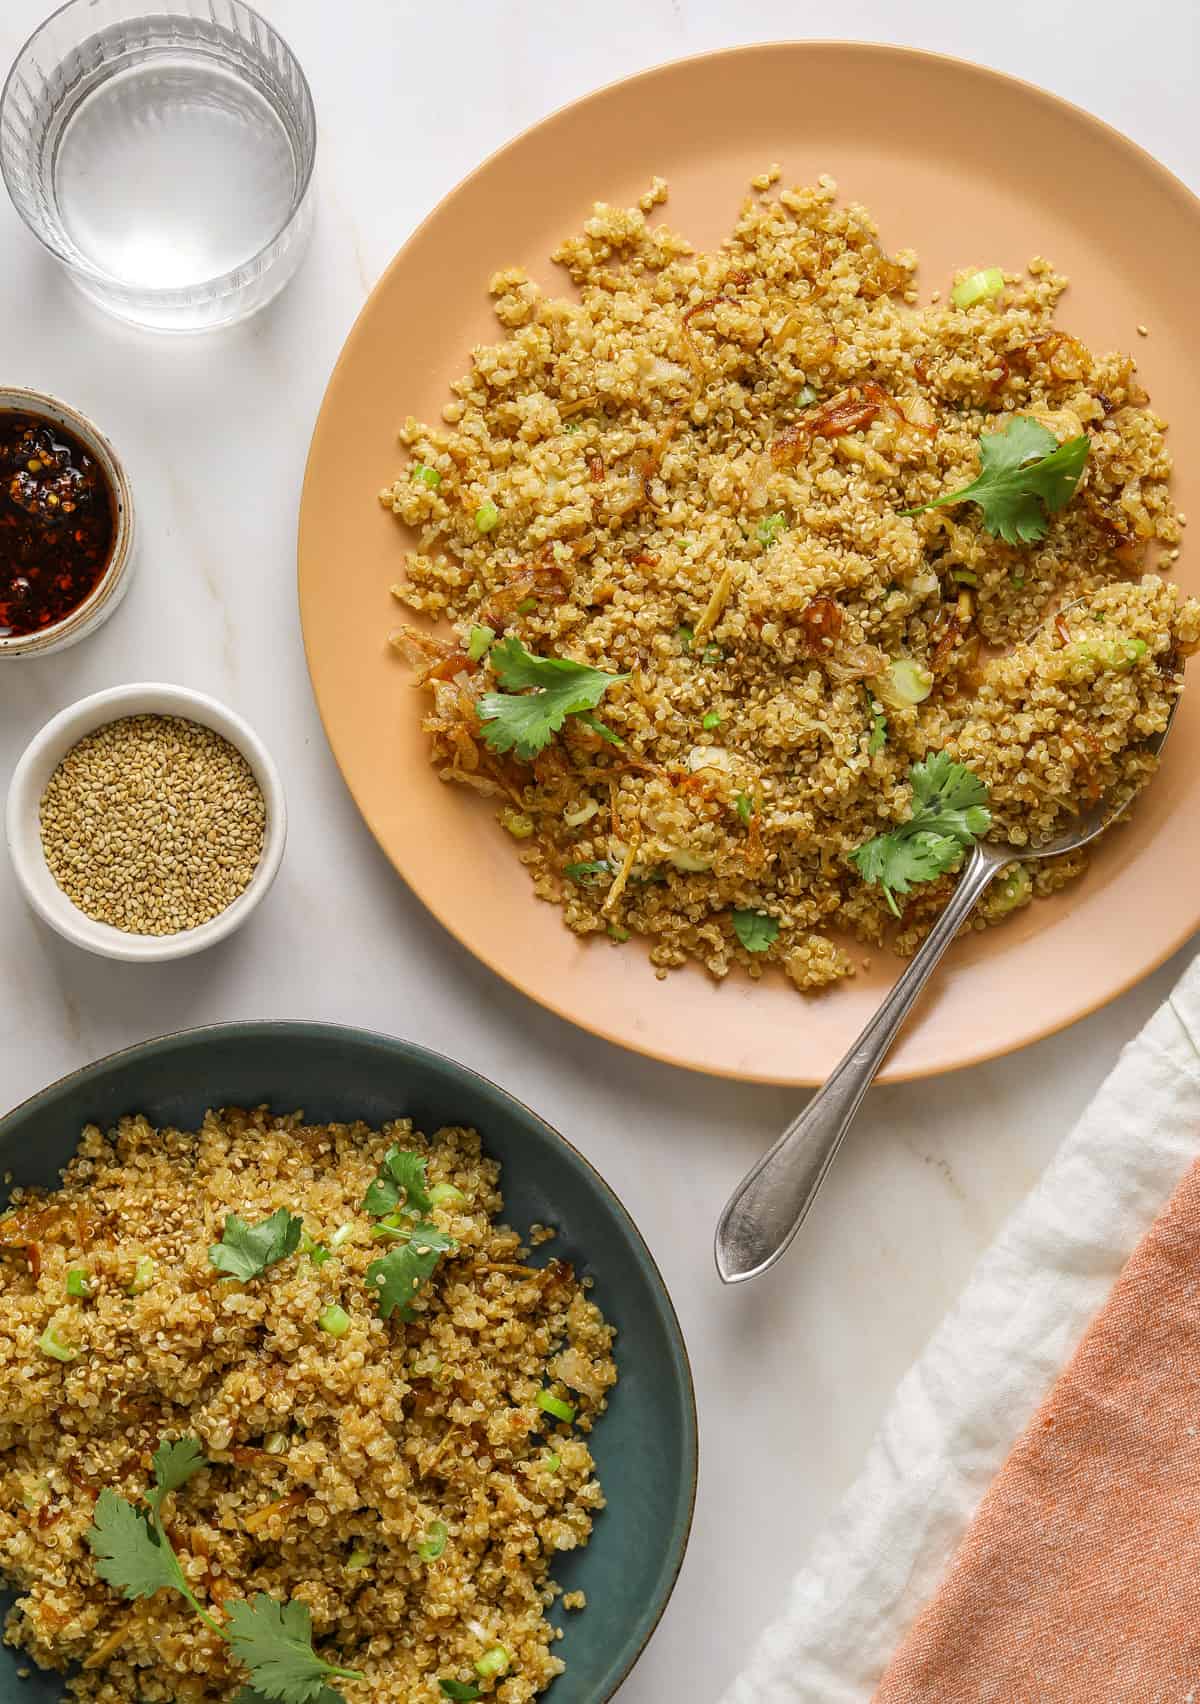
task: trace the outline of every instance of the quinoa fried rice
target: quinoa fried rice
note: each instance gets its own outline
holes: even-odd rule
[[[86,1536],[101,1487],[136,1501],[149,1483],[150,1456],[162,1437],[196,1436],[212,1464],[172,1498],[167,1525],[193,1591],[208,1606],[261,1591],[310,1606],[316,1645],[333,1663],[362,1670],[365,1678],[336,1682],[348,1704],[413,1704],[444,1700],[439,1678],[468,1681],[502,1704],[532,1700],[563,1668],[545,1612],[559,1591],[548,1572],[557,1553],[585,1544],[604,1500],[585,1438],[616,1378],[609,1328],[567,1264],[530,1269],[516,1232],[492,1221],[502,1207],[498,1169],[471,1130],[443,1129],[430,1141],[401,1123],[378,1131],[228,1109],[190,1134],[127,1117],[110,1135],[89,1127],[57,1193],[18,1192],[0,1230],[0,1572],[19,1593],[5,1636],[43,1668],[80,1667],[66,1683],[71,1697],[100,1701],[217,1701],[237,1696],[247,1677],[174,1591],[130,1603],[98,1579]],[[414,1300],[415,1323],[381,1320],[363,1274],[380,1252],[360,1203],[391,1143],[427,1156],[429,1183],[453,1183],[466,1199],[430,1214],[458,1243]],[[247,1283],[222,1279],[206,1257],[230,1210],[254,1222],[286,1205],[315,1235],[355,1227],[323,1266],[297,1254]],[[543,1379],[578,1411],[574,1426],[561,1425],[536,1406]],[[349,1330],[333,1338],[315,1324],[334,1298],[350,1313]],[[507,1672],[480,1679],[473,1663],[497,1645],[510,1654]],[[38,1347],[48,1321],[78,1357],[61,1363]],[[92,1297],[68,1301],[65,1275],[73,1265],[87,1268]],[[433,1521],[445,1522],[445,1548],[435,1561],[418,1554]]]
[[[635,209],[604,206],[554,254],[577,287],[577,300],[550,295],[515,267],[491,281],[504,341],[477,350],[438,426],[407,419],[400,436],[414,463],[380,497],[418,536],[396,598],[455,630],[451,640],[408,627],[394,636],[434,695],[426,722],[440,774],[497,798],[540,898],[559,904],[573,931],[643,936],[659,974],[694,957],[720,977],[738,960],[755,976],[773,962],[801,989],[817,989],[854,971],[846,937],[911,952],[944,902],[952,875],[913,890],[893,927],[882,890],[859,879],[848,854],[909,814],[909,767],[932,750],[949,750],[989,786],[996,837],[1045,841],[1115,782],[1139,783],[1150,767],[1138,744],[1163,728],[1200,632],[1200,610],[1149,570],[1177,556],[1183,521],[1171,502],[1165,431],[1125,354],[1093,354],[1053,319],[1067,282],[1037,258],[992,301],[917,305],[914,254],[886,255],[863,207],[837,204],[833,182],[778,193],[776,168],[760,177],[727,242],[708,255],[648,217],[666,193],[659,179]],[[603,718],[625,743],[616,749],[576,717],[530,765],[497,755],[483,740],[477,698],[495,684],[486,661],[466,655],[473,624],[517,637],[529,649],[628,675],[604,697]],[[901,512],[965,485],[979,472],[979,435],[1030,414],[1063,442],[1086,431],[1091,445],[1079,490],[1037,543],[1014,548],[989,535],[970,502],[910,516]],[[976,918],[980,928],[1080,873],[1087,855],[1075,854],[996,884]],[[886,696],[891,664],[903,658],[932,673],[933,689],[921,703]],[[731,924],[735,908],[768,913],[780,927],[766,951],[746,951]]]

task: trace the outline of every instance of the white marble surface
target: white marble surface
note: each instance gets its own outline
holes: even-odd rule
[[[83,957],[32,923],[0,862],[0,1100],[9,1105],[63,1071],[124,1044],[179,1026],[240,1017],[303,1016],[398,1031],[469,1061],[539,1108],[595,1160],[638,1217],[671,1285],[692,1350],[702,1422],[702,1483],[690,1556],[662,1627],[621,1695],[622,1704],[715,1699],[770,1614],[814,1530],[854,1474],[892,1388],[948,1305],[1003,1216],[1026,1190],[1120,1048],[1171,985],[1177,962],[1101,1014],[1021,1056],[935,1082],[875,1091],[802,1244],[779,1272],[744,1292],[721,1291],[709,1254],[714,1219],[732,1184],[797,1106],[793,1092],[722,1085],[617,1053],[532,1006],[477,966],[409,897],[360,823],[324,745],[305,675],[293,590],[297,493],[311,425],[330,366],[369,287],[418,218],[469,168],[512,133],[589,88],[661,60],[741,41],[813,34],[893,40],[966,56],[1044,83],[1132,134],[1183,177],[1200,186],[1200,149],[1189,91],[1199,45],[1193,0],[1069,0],[1058,8],[1027,0],[983,8],[956,0],[848,0],[822,11],[774,0],[611,0],[595,6],[516,0],[502,8],[461,0],[397,5],[395,0],[266,0],[311,75],[321,123],[318,238],[290,293],[251,325],[217,339],[171,342],[140,336],[94,316],[62,282],[4,202],[0,209],[0,378],[61,393],[97,416],[125,452],[137,487],[143,533],[141,568],[126,605],[98,636],[59,658],[0,669],[0,779],[41,721],[81,694],[117,681],[160,677],[210,690],[249,716],[276,753],[290,797],[291,841],[277,888],[249,928],[201,958],[148,969]],[[14,55],[31,9],[0,11],[0,62]]]

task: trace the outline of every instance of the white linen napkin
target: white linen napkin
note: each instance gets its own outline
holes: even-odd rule
[[[725,1695],[724,1704],[868,1704],[893,1651],[940,1581],[976,1507],[1014,1442],[1103,1302],[1128,1257],[1200,1150],[1200,962],[1198,958],[1119,1061],[1037,1185],[979,1261],[960,1300],[899,1387],[863,1468],[791,1586],[786,1612],[762,1636],[747,1667]]]

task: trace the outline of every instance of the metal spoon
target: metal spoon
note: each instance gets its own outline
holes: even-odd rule
[[[1130,803],[1131,792],[1108,793],[1068,831],[1036,849],[981,841],[974,846],[946,908],[891,991],[826,1082],[769,1151],[748,1173],[727,1202],[718,1224],[715,1242],[716,1265],[723,1281],[732,1285],[762,1275],[780,1259],[801,1227],[869,1087],[935,967],[1000,870],[1014,862],[1034,862],[1079,849],[1097,838]],[[1176,697],[1164,730],[1143,748],[1156,758],[1167,741],[1179,702]]]

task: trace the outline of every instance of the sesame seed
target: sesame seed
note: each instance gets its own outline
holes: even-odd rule
[[[50,872],[66,896],[88,916],[127,933],[160,936],[192,929],[220,914],[246,889],[258,865],[265,835],[266,806],[254,775],[242,754],[216,731],[181,717],[142,715],[117,719],[83,738],[63,758],[44,789],[39,812],[42,845]]]

